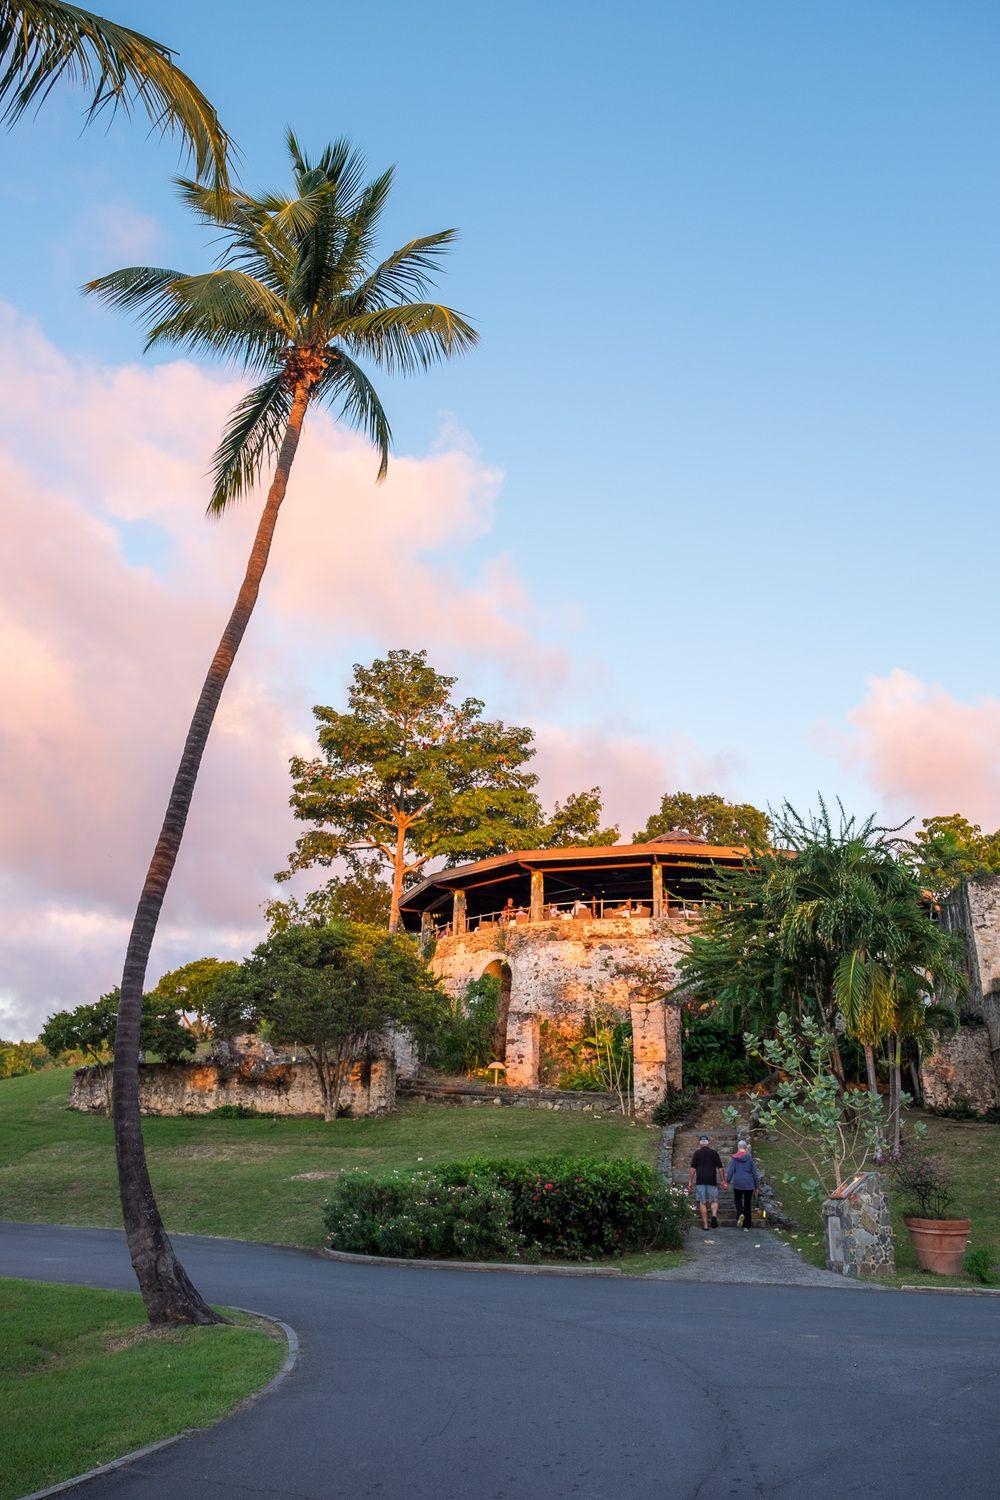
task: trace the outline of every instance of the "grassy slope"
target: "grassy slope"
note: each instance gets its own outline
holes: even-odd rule
[[[67,1478],[145,1444],[216,1419],[273,1376],[286,1358],[286,1345],[258,1325],[149,1332],[139,1295],[15,1280],[0,1280],[0,1429],[4,1434],[0,1464],[0,1500],[7,1500]]]
[[[927,1126],[926,1150],[944,1160],[954,1172],[956,1199],[953,1213],[973,1219],[971,1246],[984,1246],[992,1251],[994,1264],[1000,1263],[1000,1126],[969,1122],[959,1122],[913,1113],[912,1119],[922,1118]],[[820,1207],[806,1199],[796,1186],[782,1183],[782,1173],[802,1174],[802,1169],[788,1143],[779,1137],[760,1141],[755,1149],[786,1211],[796,1220],[797,1234],[790,1242],[802,1250],[805,1257],[819,1265],[825,1265],[825,1248],[820,1231]],[[903,1220],[902,1206],[893,1202],[897,1273],[908,1283],[942,1284],[942,1278],[919,1271]]]
[[[525,1155],[561,1151],[654,1160],[659,1132],[615,1117],[596,1120],[589,1114],[488,1107],[407,1106],[385,1118],[336,1121],[292,1120],[146,1119],[144,1129],[152,1179],[166,1224],[173,1230],[310,1246],[323,1243],[321,1212],[332,1174],[349,1167],[379,1170],[430,1165],[475,1154]],[[110,1123],[101,1117],[84,1115],[65,1109],[72,1072],[59,1070],[0,1081],[0,1219],[118,1227],[120,1220]],[[294,1180],[302,1173],[323,1173],[320,1180]]]

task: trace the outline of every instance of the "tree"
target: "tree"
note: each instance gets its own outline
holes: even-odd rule
[[[402,892],[431,859],[481,858],[517,846],[518,835],[539,825],[538,806],[533,790],[537,777],[524,769],[532,753],[532,730],[483,718],[483,701],[475,698],[454,701],[455,678],[438,673],[428,662],[426,651],[393,650],[367,667],[355,664],[346,713],[322,705],[315,708],[321,757],[292,759],[293,793],[290,801],[297,818],[317,825],[297,840],[285,878],[293,871],[344,859],[373,858],[392,872],[389,930],[397,930]]]
[[[334,876],[323,885],[300,899],[272,900],[265,904],[264,911],[272,936],[291,926],[309,922],[327,923],[339,918],[378,927],[388,927],[392,894],[388,885],[364,867],[360,867],[352,874],[344,877]]]
[[[196,1017],[195,1031],[203,1032],[214,992],[223,975],[236,969],[239,965],[234,961],[221,961],[212,957],[205,957],[168,972],[160,978],[151,995],[169,1004],[179,1013]]]
[[[512,844],[511,849],[532,847],[542,849],[570,846],[605,847],[617,843],[620,829],[616,826],[602,827],[603,799],[600,787],[593,787],[588,791],[570,794],[562,804],[556,802],[551,818],[534,833],[534,843]]]
[[[731,804],[718,794],[693,794],[685,792],[665,793],[658,811],[651,816],[643,829],[634,834],[634,843],[646,842],[675,830],[682,830],[717,845],[732,846],[747,846],[754,850],[766,847],[770,836],[770,822],[767,814],[750,804]]]
[[[1000,871],[1000,832],[984,835],[980,825],[971,823],[960,813],[923,819],[921,827],[908,847],[919,879],[936,898],[941,899],[965,879]]]
[[[198,176],[211,175],[219,189],[228,187],[228,157],[231,145],[212,105],[174,61],[171,49],[133,30],[69,4],[36,0],[26,3],[0,0],[0,117],[13,124],[33,103],[41,104],[55,84],[65,78],[92,92],[86,116],[88,122],[102,111],[122,108],[129,113],[136,103],[143,107],[155,127],[178,134],[192,155]]]
[[[67,1052],[83,1054],[100,1070],[107,1091],[120,1001],[120,990],[115,988],[94,1003],[55,1013],[48,1018],[39,1039],[55,1058]],[[142,998],[139,1046],[143,1052],[153,1052],[165,1061],[177,1062],[193,1050],[192,1036],[183,1025],[174,1004],[162,995],[150,994]],[[112,1100],[109,1092],[107,1102],[110,1114]]]
[[[220,698],[256,602],[307,410],[317,402],[336,407],[347,421],[368,433],[380,456],[378,477],[386,473],[391,437],[387,416],[359,356],[395,374],[408,374],[473,346],[477,336],[466,321],[447,306],[407,299],[422,294],[455,232],[449,230],[411,241],[376,265],[372,251],[394,177],[391,169],[365,184],[363,161],[344,140],[326,148],[313,165],[288,133],[294,187],[290,195],[229,193],[224,199],[208,184],[182,180],[182,197],[223,243],[217,269],[196,276],[150,267],[129,267],[90,283],[87,290],[114,306],[137,312],[148,326],[147,348],[169,345],[233,359],[262,379],[236,406],[216,454],[210,514],[219,516],[254,487],[267,460],[276,456],[275,469],[237,600],[202,686],[134,918],[123,971],[114,1081],[115,1140],[124,1219],[132,1262],[152,1323],[218,1321],[171,1251],[150,1184],[142,1140],[137,1067],[140,1002],[150,948],[180,845],[203,753]]]
[[[421,1037],[444,1012],[443,998],[411,941],[374,927],[338,920],[328,924],[312,923],[287,927],[262,943],[242,965],[217,988],[211,1018],[218,1029],[227,1033],[250,1029],[265,1021],[275,1044],[294,1044],[306,1053],[316,1072],[327,1122],[335,1118],[341,1089],[355,1060],[370,1052],[389,1027],[405,1027]]]

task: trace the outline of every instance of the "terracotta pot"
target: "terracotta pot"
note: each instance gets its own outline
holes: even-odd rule
[[[962,1273],[964,1255],[972,1227],[969,1219],[939,1220],[905,1216],[904,1221],[908,1230],[920,1268],[937,1274],[957,1276]]]

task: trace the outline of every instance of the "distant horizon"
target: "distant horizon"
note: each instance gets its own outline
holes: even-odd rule
[[[346,134],[376,170],[398,163],[384,246],[455,224],[462,234],[443,265],[439,295],[477,321],[480,349],[419,379],[378,379],[397,437],[388,480],[379,490],[368,445],[321,414],[309,419],[258,610],[216,722],[149,978],[196,956],[237,957],[263,935],[262,906],[294,840],[287,758],[313,744],[312,704],[342,703],[352,664],[398,646],[423,648],[494,716],[535,727],[544,802],[599,784],[624,843],[670,791],[714,792],[763,807],[815,808],[818,794],[891,824],[959,811],[989,832],[1000,826],[1000,697],[987,582],[997,540],[1000,201],[998,195],[1000,16],[988,8],[883,1],[820,14],[776,0],[764,13],[644,4],[473,12],[449,0],[424,13],[390,2],[376,41],[360,14],[311,16],[309,43],[274,29],[263,6],[139,0],[100,8],[173,47],[235,136],[246,184],[280,186],[288,121],[311,151]],[[0,782],[0,1036],[34,1036],[48,1012],[94,999],[118,982],[129,923],[195,696],[245,560],[256,502],[216,524],[204,521],[210,453],[245,380],[225,364],[143,353],[140,328],[78,295],[84,279],[133,262],[203,269],[213,250],[170,186],[178,149],[124,116],[81,132],[82,94],[60,85],[37,113],[0,134],[5,240],[0,252],[0,461],[8,521],[6,586],[0,606],[0,677],[5,703]]]

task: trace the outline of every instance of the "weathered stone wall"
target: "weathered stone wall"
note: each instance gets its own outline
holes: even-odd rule
[[[823,1203],[824,1228],[826,1236],[828,1269],[850,1277],[875,1277],[894,1274],[894,1242],[888,1199],[879,1173],[865,1173]]]
[[[568,1033],[577,1031],[587,1010],[597,1002],[607,1004],[624,1016],[631,1014],[633,1025],[637,1114],[647,1115],[663,1095],[668,1084],[681,1084],[680,1025],[677,1009],[660,1001],[649,1002],[635,976],[620,971],[648,966],[670,980],[685,949],[691,922],[681,917],[596,919],[589,917],[496,927],[439,939],[431,964],[447,991],[457,998],[490,967],[508,965],[511,978],[505,1061],[507,1085],[533,1088],[538,1086],[542,1022]]]
[[[164,1116],[202,1115],[223,1106],[236,1106],[255,1110],[262,1114],[288,1116],[323,1116],[323,1103],[315,1071],[309,1063],[283,1062],[261,1071],[233,1069],[210,1063],[140,1065],[139,1073],[140,1103],[142,1114]],[[357,1063],[340,1091],[339,1108],[349,1108],[353,1116],[379,1115],[395,1107],[395,1066],[392,1058]],[[102,1071],[86,1067],[75,1072],[68,1106],[83,1111],[105,1111],[107,1095]]]
[[[929,1108],[943,1110],[966,1102],[979,1114],[1000,1106],[1000,1085],[991,1057],[990,1038],[987,1026],[963,1025],[953,1035],[941,1039],[931,1054],[922,1058],[921,1075],[925,1103]]]
[[[621,1116],[621,1104],[617,1097],[610,1093],[538,1088],[495,1087],[485,1083],[459,1082],[420,1077],[398,1082],[398,1097],[426,1102],[470,1106],[490,1106],[592,1113],[596,1119],[612,1115]]]
[[[944,927],[962,934],[970,980],[970,993],[964,1006],[984,1021],[989,1039],[989,1054],[996,1084],[1000,1088],[1000,873],[963,884],[942,903],[942,920]]]

